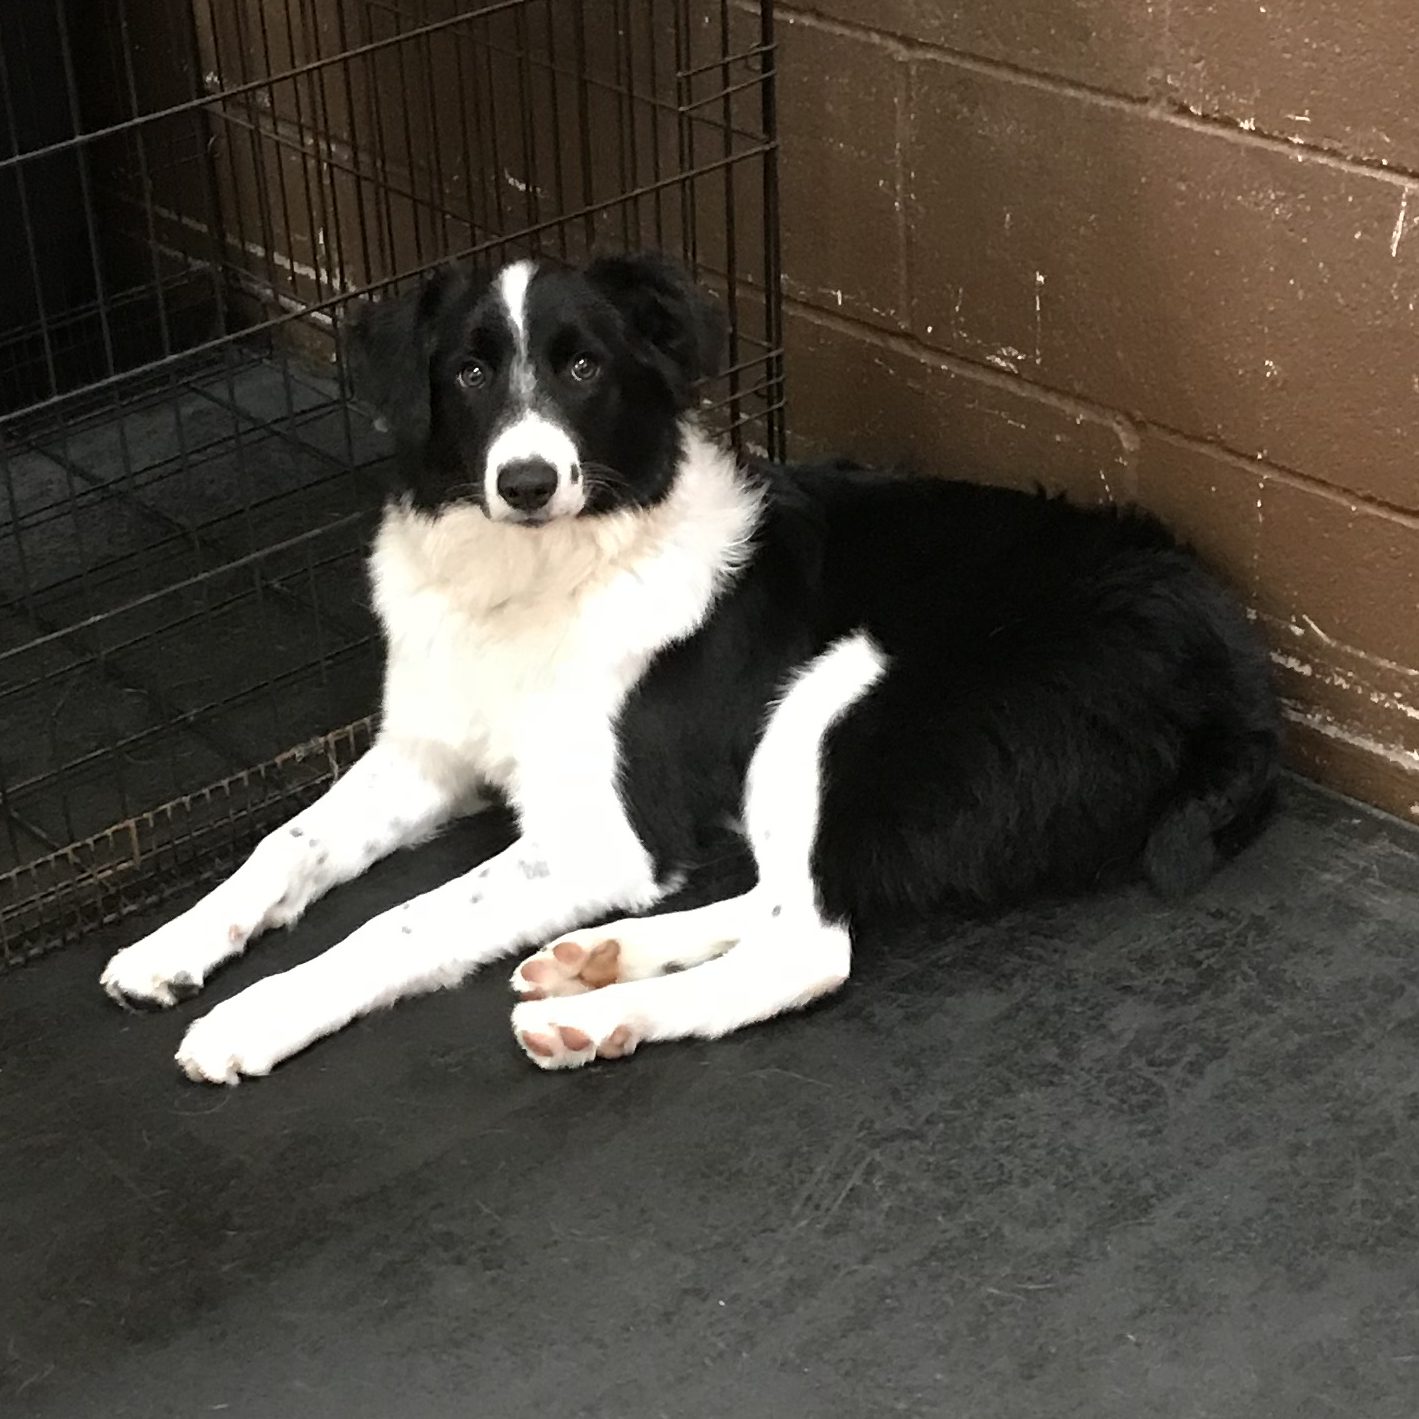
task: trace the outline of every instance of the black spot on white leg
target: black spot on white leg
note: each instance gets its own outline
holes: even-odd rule
[[[478,905],[482,900],[484,895],[480,892],[474,892],[469,899],[470,905]]]
[[[163,1008],[164,1002],[156,998],[126,991],[114,985],[108,992],[111,999],[125,1010],[137,1013],[155,1012]]]
[[[401,934],[406,936],[411,935],[413,930],[412,927],[407,924],[401,927]]]
[[[201,984],[186,972],[181,972],[171,977],[168,983],[169,989],[177,1001],[184,1001],[190,999],[197,995],[201,989]]]
[[[521,861],[518,866],[525,879],[532,880],[544,879],[550,875],[550,866],[544,861]]]
[[[781,904],[773,906],[770,917],[777,918],[781,915],[783,909]]]
[[[401,912],[406,912],[410,910],[412,904],[407,902],[402,904],[400,908]]]
[[[289,829],[289,835],[294,839],[301,839],[304,835],[304,830],[298,826],[292,825]]]

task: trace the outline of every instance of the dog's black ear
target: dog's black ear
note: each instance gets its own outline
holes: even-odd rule
[[[375,408],[382,426],[392,431],[399,443],[420,446],[428,435],[430,414],[430,364],[436,343],[438,318],[448,305],[471,288],[469,274],[449,265],[434,272],[417,289],[396,297],[388,296],[376,302],[359,302],[347,316],[352,375],[357,396]]]
[[[690,405],[695,383],[719,373],[727,327],[724,313],[716,301],[692,280],[688,272],[677,262],[662,254],[648,252],[599,258],[586,267],[586,276],[620,312],[632,333],[651,351],[682,407]]]

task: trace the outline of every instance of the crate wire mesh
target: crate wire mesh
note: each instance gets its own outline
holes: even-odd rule
[[[10,965],[231,865],[266,830],[312,797],[368,745],[380,663],[362,568],[390,448],[348,387],[339,314],[347,301],[410,281],[451,256],[491,265],[527,253],[575,259],[594,249],[652,245],[679,252],[726,301],[732,328],[727,374],[706,395],[706,418],[742,446],[780,455],[783,442],[771,5],[718,0],[14,0],[0,9],[0,329],[0,959]]]

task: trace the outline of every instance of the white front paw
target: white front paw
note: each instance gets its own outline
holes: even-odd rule
[[[192,1081],[236,1085],[243,1076],[256,1077],[267,1075],[277,1063],[302,1049],[321,1031],[311,1029],[311,1022],[303,1016],[298,998],[282,986],[282,976],[260,982],[213,1009],[189,1028],[175,1056],[178,1065]]]
[[[241,946],[241,941],[231,936],[239,928],[218,926],[215,930],[188,913],[170,922],[147,937],[113,955],[101,976],[101,986],[115,1002],[128,1008],[145,1009],[169,1007],[198,994],[210,969]]]

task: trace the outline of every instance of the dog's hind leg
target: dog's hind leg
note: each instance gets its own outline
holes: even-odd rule
[[[635,975],[698,959],[704,962],[676,973],[647,979],[620,975],[599,990],[598,971],[610,971],[609,953],[593,956],[612,928],[579,936],[570,943],[587,953],[578,976],[565,973],[566,961],[552,971],[558,946],[526,963],[545,968],[513,977],[515,988],[554,997],[527,1000],[513,1009],[513,1030],[528,1056],[542,1068],[565,1068],[628,1054],[642,1041],[717,1036],[802,1005],[840,986],[848,977],[851,951],[848,925],[823,918],[812,868],[822,790],[822,742],[830,727],[876,683],[886,664],[868,637],[856,635],[834,644],[794,681],[773,712],[750,764],[744,819],[759,871],[759,884],[748,894],[705,908],[615,926],[636,943],[628,954]]]
[[[826,924],[816,916],[793,916],[783,913],[713,960],[674,974],[617,984],[569,997],[525,1001],[513,1010],[513,1030],[528,1056],[542,1068],[571,1068],[598,1058],[615,1058],[630,1054],[641,1042],[691,1037],[714,1038],[803,1005],[843,985],[850,968],[850,940],[847,926]]]
[[[469,775],[439,758],[378,742],[316,802],[262,840],[240,868],[188,910],[145,938],[114,955],[101,976],[102,987],[117,1003],[141,1008],[172,1005],[197,993],[208,976],[223,962],[242,953],[250,940],[271,927],[288,925],[331,887],[358,875],[383,856],[431,835],[457,810],[472,804]]]

